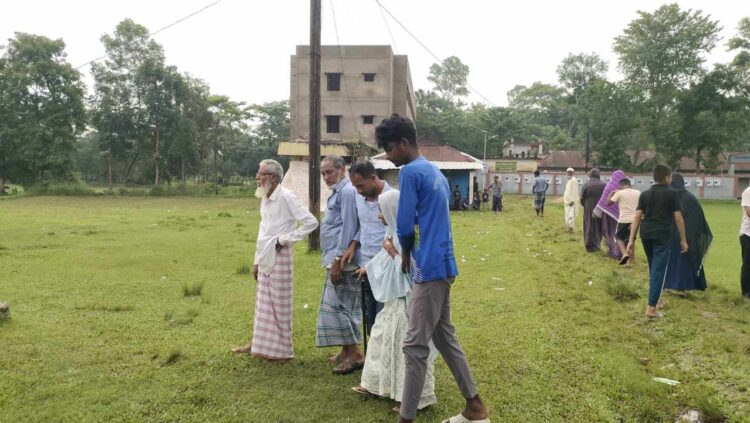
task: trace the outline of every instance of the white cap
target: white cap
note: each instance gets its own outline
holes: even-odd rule
[[[566,172],[574,172],[574,169],[572,167],[568,167],[570,168],[567,168]]]

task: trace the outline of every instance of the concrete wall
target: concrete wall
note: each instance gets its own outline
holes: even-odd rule
[[[364,139],[374,140],[374,130],[381,120],[395,112],[413,119],[414,115],[409,110],[416,108],[410,73],[407,56],[394,56],[390,46],[321,46],[321,139],[351,139],[361,135]],[[291,128],[291,139],[307,138],[309,129],[309,47],[297,45],[296,54],[291,57],[290,94]],[[340,115],[340,133],[326,133],[326,115]],[[340,91],[327,91],[327,73],[341,73]],[[362,115],[374,115],[373,124],[363,124]],[[364,73],[375,73],[375,80],[371,82],[364,81]]]
[[[750,181],[748,177],[695,175],[683,175],[687,184],[686,189],[700,199],[713,199],[722,200],[735,199],[741,196],[744,183],[745,188]],[[495,175],[499,175],[503,183],[503,193],[531,195],[534,177],[533,173],[499,173],[489,172],[489,180],[493,180]],[[553,196],[564,194],[566,176],[564,172],[541,173],[548,181],[550,185],[547,195]],[[633,188],[643,191],[647,190],[653,182],[652,174],[629,174]],[[587,175],[582,173],[576,173],[574,177],[578,178],[580,188],[589,179]],[[601,180],[607,183],[610,179],[610,173],[602,173]]]

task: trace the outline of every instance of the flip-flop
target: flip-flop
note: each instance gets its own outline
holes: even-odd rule
[[[465,417],[461,414],[452,417],[448,419],[442,421],[442,423],[490,423],[490,421],[489,417],[484,419],[476,420],[470,420]]]
[[[333,369],[332,372],[337,375],[346,375],[363,368],[364,364],[363,362],[354,362],[351,366],[343,368],[338,367]]]
[[[356,387],[351,387],[351,390],[359,394],[366,395],[372,395],[368,390],[361,386],[354,386]]]
[[[630,259],[630,257],[626,255],[624,256],[623,256],[619,262],[620,266],[621,265],[627,264]]]

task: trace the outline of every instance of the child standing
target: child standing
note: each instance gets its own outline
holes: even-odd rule
[[[686,253],[688,249],[685,233],[684,223],[677,192],[668,188],[671,182],[672,172],[668,166],[658,164],[654,169],[654,185],[640,195],[636,211],[631,228],[631,232],[627,248],[627,255],[633,257],[635,240],[640,227],[642,243],[649,263],[649,296],[646,314],[647,319],[663,317],[656,309],[659,302],[665,279],[667,266],[669,262],[671,232],[673,223],[676,224],[679,235],[681,253]]]

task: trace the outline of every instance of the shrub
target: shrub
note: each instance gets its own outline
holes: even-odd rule
[[[199,296],[202,294],[203,286],[203,282],[198,282],[190,285],[184,284],[182,286],[182,292],[184,297]]]

